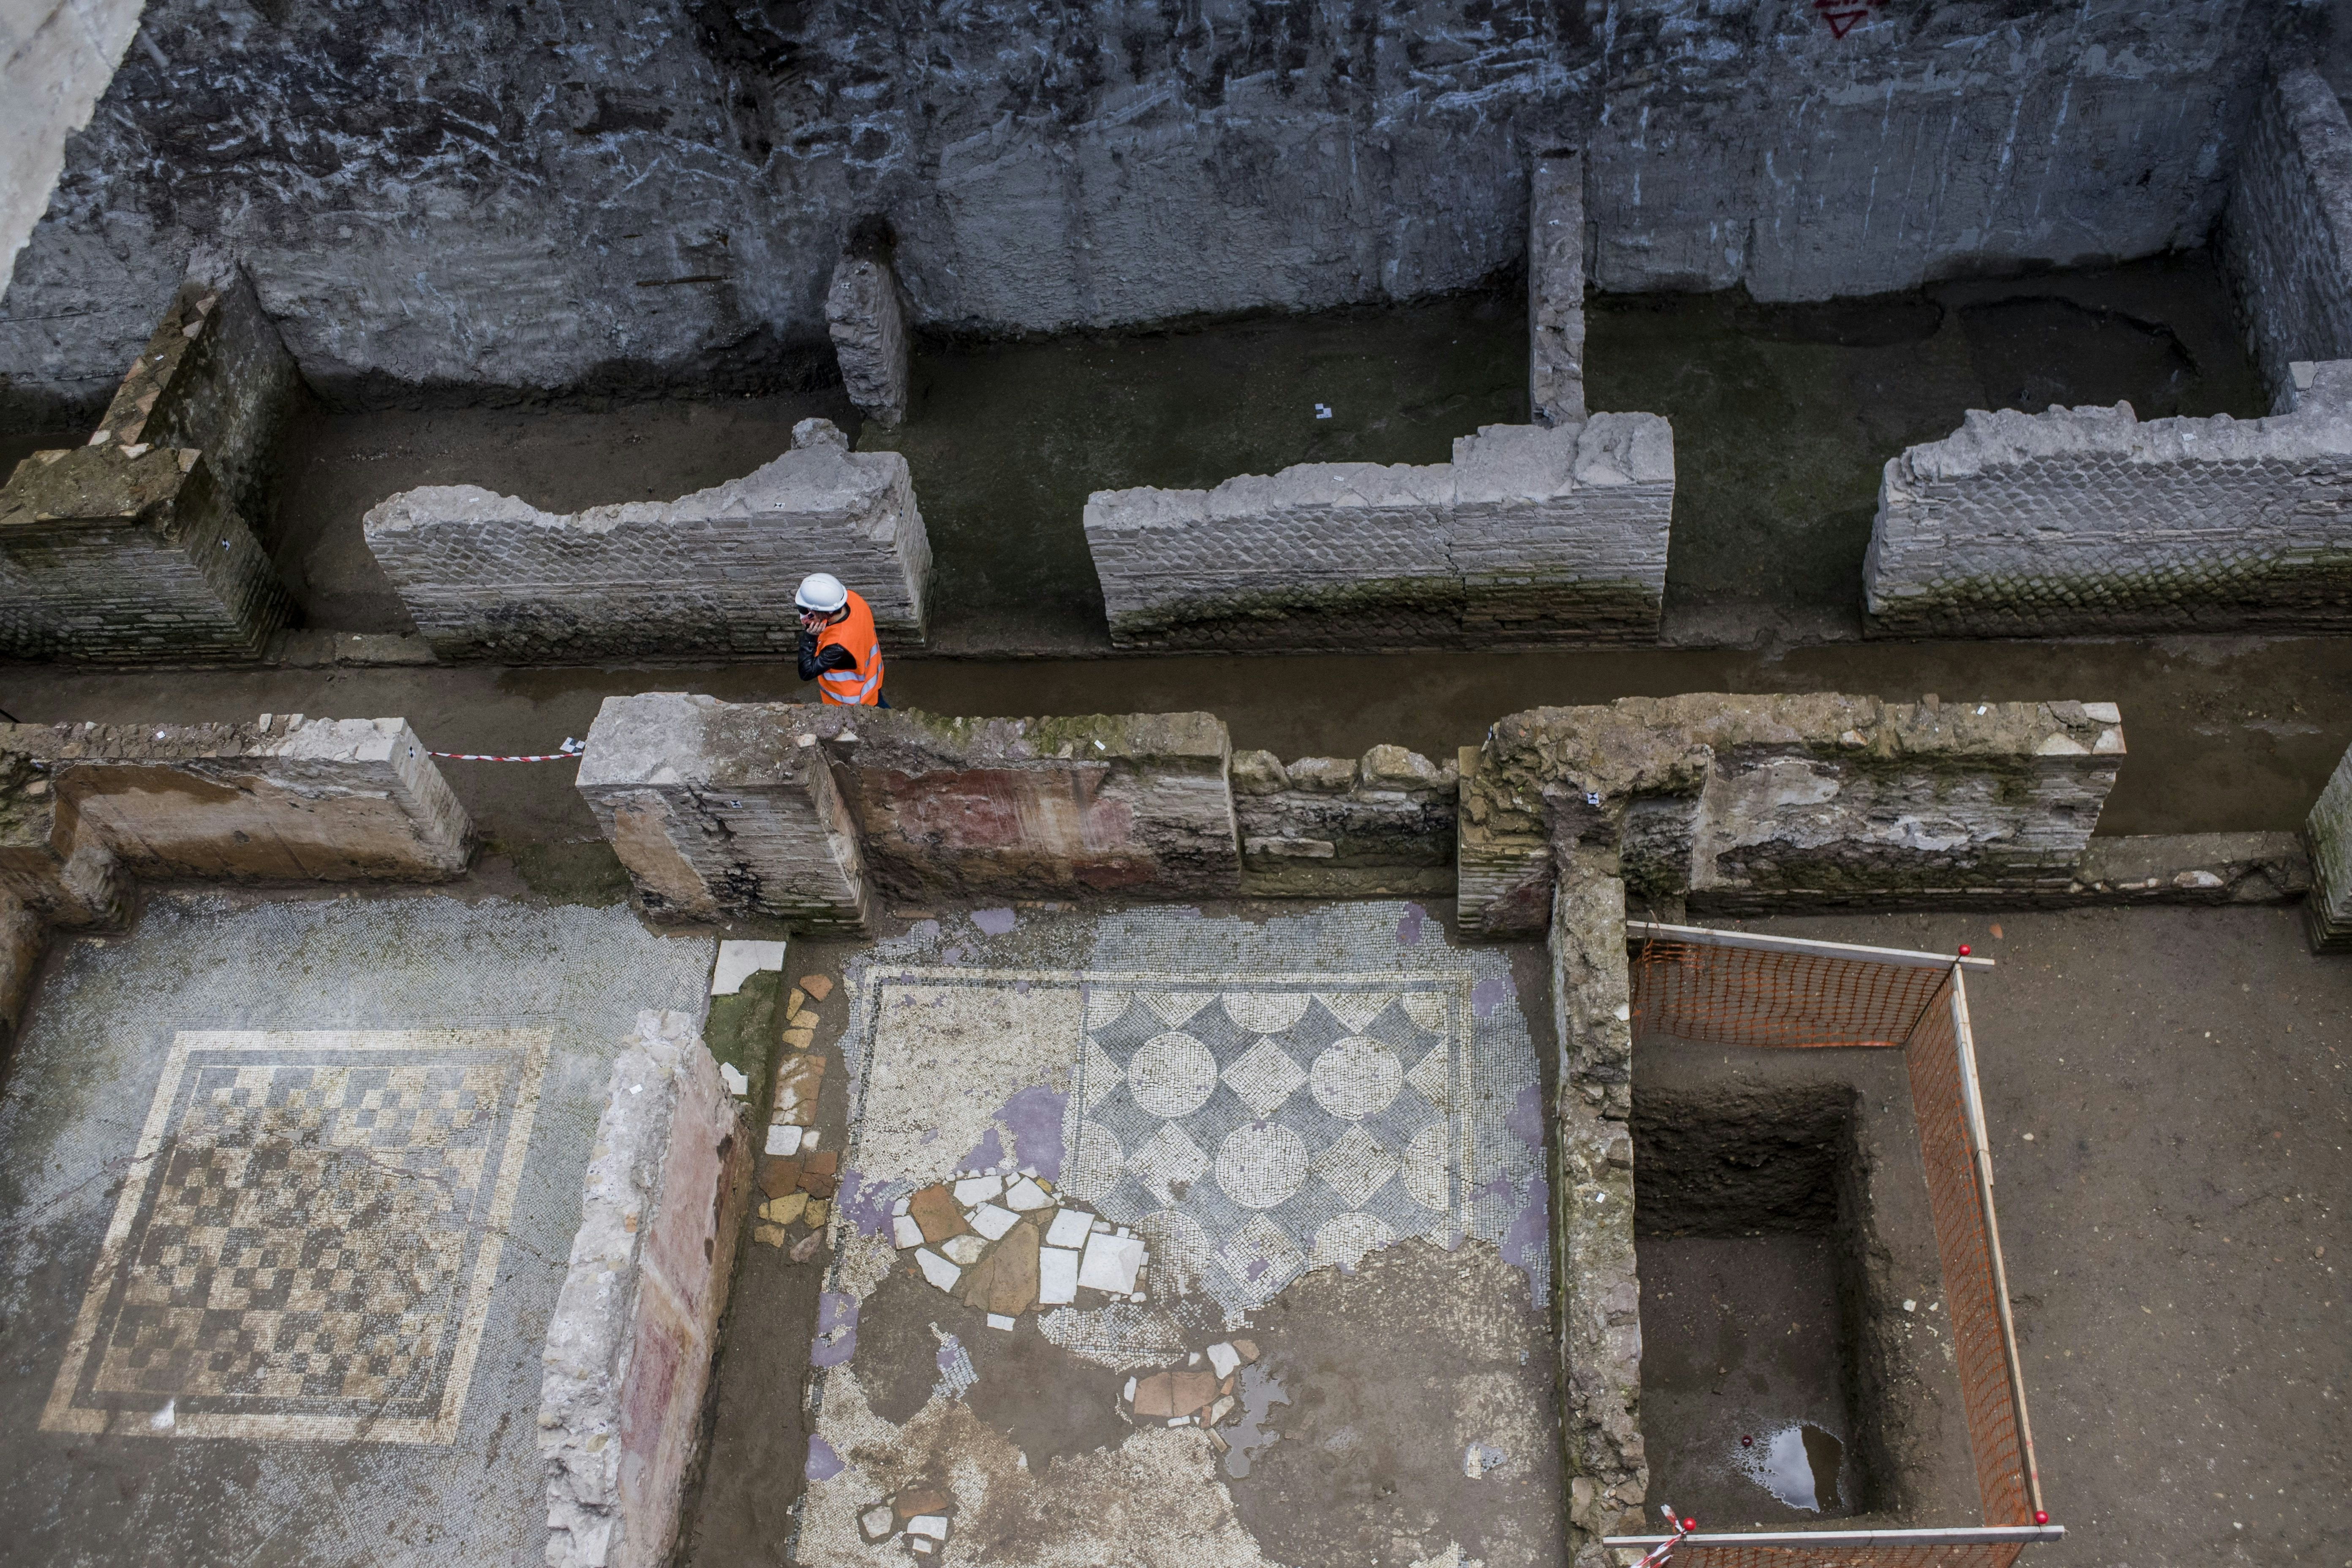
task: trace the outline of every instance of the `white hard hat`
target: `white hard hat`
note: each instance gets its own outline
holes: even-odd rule
[[[803,578],[795,595],[795,603],[801,609],[828,614],[841,609],[846,604],[846,590],[840,581],[830,574],[815,573]]]

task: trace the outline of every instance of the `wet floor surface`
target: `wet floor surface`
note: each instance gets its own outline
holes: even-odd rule
[[[1808,1524],[1855,1513],[1862,1495],[1842,1451],[1853,1426],[1845,1372],[1849,1344],[1840,1315],[1833,1243],[1828,1237],[1794,1235],[1744,1237],[1647,1237],[1638,1242],[1643,1352],[1642,1396],[1645,1432],[1657,1435],[1650,1449],[1653,1498],[1714,1528]]]

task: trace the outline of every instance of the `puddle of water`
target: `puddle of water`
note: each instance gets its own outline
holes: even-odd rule
[[[1811,1423],[1786,1426],[1738,1458],[1742,1468],[1786,1507],[1820,1512],[1842,1510],[1838,1489],[1843,1446],[1839,1438]]]
[[[1226,1473],[1236,1479],[1249,1475],[1254,1458],[1277,1440],[1280,1435],[1265,1425],[1272,1405],[1289,1405],[1290,1397],[1261,1363],[1244,1367],[1240,1373],[1239,1393],[1244,1415],[1228,1431],[1231,1447],[1224,1457]]]

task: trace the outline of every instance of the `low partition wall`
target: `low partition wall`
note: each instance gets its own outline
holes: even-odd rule
[[[2352,752],[2347,752],[2307,817],[2305,833],[2311,861],[2311,893],[2305,909],[2312,947],[2319,951],[2352,950]]]
[[[396,494],[368,512],[364,524],[367,544],[434,651],[445,658],[541,661],[643,655],[727,654],[789,657],[800,635],[793,594],[803,574],[828,571],[868,601],[887,644],[921,641],[931,555],[904,457],[894,452],[855,453],[830,421],[808,418],[794,427],[793,448],[744,478],[671,501],[601,506],[574,515],[555,515],[475,486],[427,487]]]
[[[1573,854],[1599,853],[1615,859],[1636,908],[1669,919],[1679,910],[1732,913],[1821,907],[2033,901],[2071,889],[2126,747],[2117,708],[2106,703],[1899,704],[1844,695],[1757,696],[1698,694],[1523,711],[1495,723],[1463,782],[1457,849],[1462,929],[1492,937],[1538,934],[1549,921],[1559,866]]]
[[[672,1560],[686,1483],[704,1437],[703,1404],[751,1185],[753,1131],[687,1014],[643,1012],[634,1038],[615,1060],[584,1184],[582,1217],[544,1349],[538,1446],[548,1468],[548,1563],[554,1568],[653,1568]]]
[[[1559,427],[1494,426],[1455,441],[1452,463],[1424,467],[1320,463],[1229,479],[1212,490],[1131,489],[1094,493],[1086,504],[1085,529],[1106,599],[1113,643],[1129,648],[1235,647],[1274,650],[1654,643],[1661,616],[1674,487],[1673,436],[1666,419],[1649,414],[1599,414]]]
[[[310,720],[299,715],[263,715],[248,725],[141,726],[0,724],[0,1022],[13,1028],[48,929],[103,927],[118,922],[130,909],[131,878],[237,882],[441,881],[463,874],[474,846],[473,826],[405,720]]]
[[[1970,411],[1961,430],[1942,441],[1909,448],[1886,464],[1865,567],[1868,630],[1877,636],[1994,637],[2232,629],[2340,630],[2352,623],[2352,360],[2297,367],[2294,411],[2248,422],[2223,416],[2138,421],[2128,405],[2025,413]]]
[[[1370,748],[1360,760],[1311,757],[1283,763],[1269,751],[1234,752],[1230,765],[1234,813],[1242,845],[1242,891],[1252,896],[1341,898],[1453,895],[1458,780],[1453,762],[1441,768],[1421,755],[1391,744]]]
[[[709,920],[761,913],[813,930],[861,929],[882,891],[902,899],[1129,896],[1159,899],[1228,898],[1241,890],[1240,859],[1226,769],[1231,749],[1224,723],[1206,713],[947,721],[910,710],[784,704],[730,704],[677,692],[607,699],[589,733],[578,784],[628,870],[639,907],[656,919]]]

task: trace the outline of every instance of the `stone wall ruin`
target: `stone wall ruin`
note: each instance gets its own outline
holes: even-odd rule
[[[548,1325],[538,1436],[548,1475],[548,1563],[554,1568],[654,1568],[671,1561],[686,1483],[704,1438],[703,1404],[751,1186],[753,1131],[687,1014],[641,1012],[636,1035],[615,1060],[584,1184],[582,1215],[561,1293]]]
[[[807,572],[829,571],[868,601],[886,641],[919,642],[924,634],[930,552],[904,457],[893,452],[855,453],[830,421],[806,418],[794,427],[793,448],[747,476],[670,502],[625,502],[559,516],[474,486],[424,487],[388,498],[366,515],[366,543],[436,653],[449,658],[493,658],[514,662],[709,653],[789,658],[800,635],[792,591]]]
[[[1265,751],[1237,752],[1230,763],[1234,807],[1242,846],[1242,891],[1247,896],[1347,898],[1389,896],[1451,897],[1458,779],[1453,762],[1439,767],[1422,755],[1391,744],[1370,748],[1360,760],[1308,756],[1285,763]]]
[[[1903,452],[1886,464],[1864,572],[1870,631],[1888,636],[2060,636],[2143,631],[2340,629],[2352,620],[2352,360],[2298,367],[2293,411],[2247,422],[2221,416],[2138,421],[2128,405],[2021,413],[1972,411],[1954,436]]]
[[[139,726],[0,724],[0,1026],[14,1026],[49,928],[111,928],[129,915],[134,880],[269,883],[448,880],[464,873],[475,844],[474,826],[404,720],[310,720],[299,715],[262,715],[251,724]]]
[[[0,643],[14,656],[118,662],[190,658],[252,659],[291,609],[265,543],[274,510],[278,441],[286,418],[304,392],[299,375],[242,273],[217,256],[203,256],[168,306],[85,447],[38,452],[18,464],[0,493]]]
[[[1133,648],[1223,647],[1276,649],[1643,643],[1654,640],[1663,602],[1674,485],[1673,434],[1665,419],[1648,414],[1602,414],[1556,428],[1495,425],[1455,441],[1450,465],[1312,464],[1228,479],[1212,490],[1133,489],[1095,492],[1085,507],[1085,530],[1104,593],[1114,645]]]
[[[2294,363],[2352,359],[2352,126],[2334,89],[2309,65],[2287,63],[2262,89],[2238,155],[2230,199],[2220,235],[2220,256],[2245,316],[2249,345],[2273,393],[2273,410],[2284,413],[2295,405],[2291,367]]]
[[[1601,707],[1535,709],[1496,721],[1464,777],[1459,822],[1459,917],[1464,929],[1495,938],[1536,934],[1549,923],[1557,879],[1574,855],[1613,860],[1635,907],[1660,919],[1685,910],[1738,914],[1853,903],[1874,908],[1971,901],[2029,901],[2069,890],[2126,748],[2117,709],[2107,703],[1907,704],[1832,694],[1769,697],[1696,694],[1665,699],[1629,698]]]

